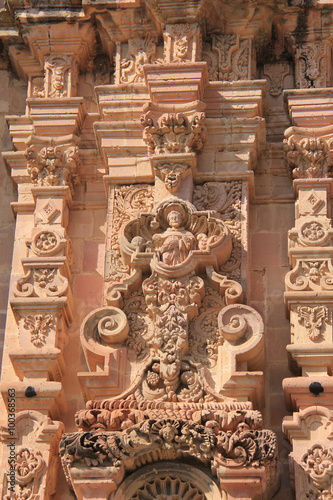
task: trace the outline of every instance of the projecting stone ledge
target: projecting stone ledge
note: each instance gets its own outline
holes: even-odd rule
[[[197,483],[196,470],[192,463],[198,462],[198,468],[207,467],[206,474],[218,480],[219,487],[217,491],[221,498],[244,498],[244,491],[248,491],[248,499],[271,499],[278,487],[278,470],[276,437],[273,431],[262,429],[262,418],[260,413],[251,409],[250,403],[172,403],[164,402],[119,400],[113,409],[105,407],[83,410],[77,414],[76,421],[80,428],[90,431],[64,434],[60,444],[60,454],[66,478],[73,488],[78,499],[94,498],[98,499],[107,498],[118,499],[120,491],[128,495],[121,484],[125,477],[140,468],[144,476],[148,464],[155,464],[162,461],[174,462],[180,459],[182,463],[189,461],[192,465],[191,470],[190,487],[197,487],[200,500],[206,498]],[[173,480],[172,471],[167,474],[169,481],[183,480],[181,468]],[[167,488],[165,476],[161,475],[158,488],[163,492],[163,487]],[[134,495],[126,498],[142,498]],[[152,495],[144,498],[157,498]]]

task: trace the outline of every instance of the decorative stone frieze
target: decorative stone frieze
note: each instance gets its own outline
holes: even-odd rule
[[[314,88],[324,88],[330,85],[330,81],[331,61],[329,44],[327,41],[321,42],[322,41],[305,42],[305,41],[298,44],[296,47],[295,61],[296,65],[295,71],[296,83],[296,87],[301,89]]]
[[[252,42],[250,38],[241,37],[237,34],[232,34],[224,35],[212,34],[212,46],[206,48],[203,53],[203,59],[207,62],[210,80],[230,81],[247,80],[252,79],[252,74],[254,70],[253,65]]]

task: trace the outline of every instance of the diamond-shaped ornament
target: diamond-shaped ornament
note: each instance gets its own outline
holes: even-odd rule
[[[51,199],[49,199],[44,206],[40,209],[39,213],[43,220],[48,223],[52,222],[55,218],[60,212],[55,205]]]

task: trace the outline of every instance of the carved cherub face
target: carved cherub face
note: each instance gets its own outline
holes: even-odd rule
[[[175,228],[175,229],[180,227],[182,222],[182,218],[180,212],[176,211],[177,210],[172,210],[167,216],[167,220],[170,227]]]

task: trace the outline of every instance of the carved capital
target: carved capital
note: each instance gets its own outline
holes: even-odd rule
[[[78,183],[78,175],[81,164],[79,156],[79,150],[77,146],[71,145],[58,145],[56,146],[51,144],[43,147],[34,145],[30,145],[25,152],[27,160],[27,170],[32,183],[37,186],[69,186],[73,193],[73,186]]]
[[[284,141],[284,147],[286,154],[286,160],[294,178],[327,178],[330,174],[329,170],[333,163],[332,152],[330,149],[330,143],[326,140],[320,137],[303,137],[291,135],[286,139]]]

